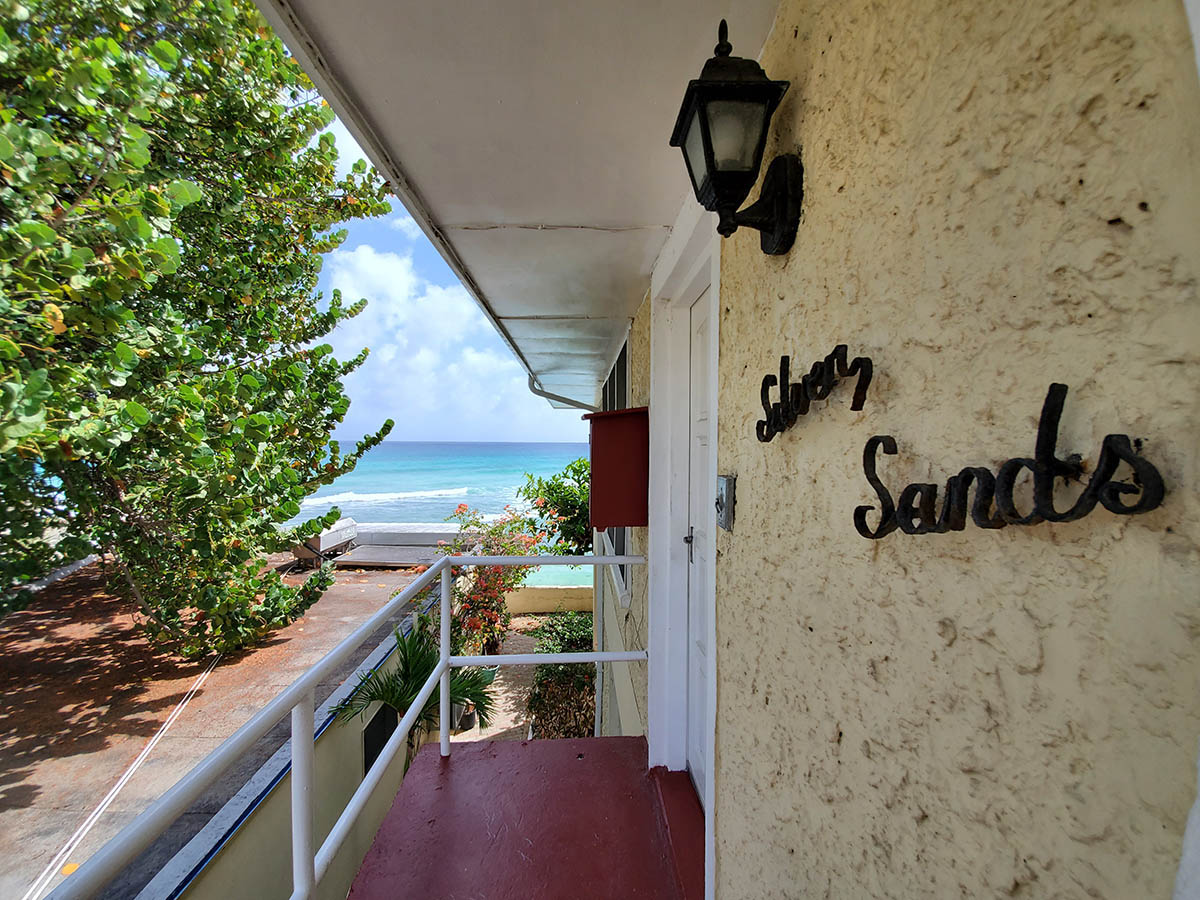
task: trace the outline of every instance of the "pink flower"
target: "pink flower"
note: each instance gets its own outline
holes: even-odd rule
[[[460,503],[456,508],[454,515],[460,515],[466,512],[469,508],[466,503]]]
[[[545,505],[545,499],[540,497],[534,500],[534,505],[539,508]]]

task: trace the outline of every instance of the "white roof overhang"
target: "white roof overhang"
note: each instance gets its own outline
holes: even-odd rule
[[[419,225],[470,292],[541,391],[582,404],[593,404],[650,281],[655,260],[690,190],[681,154],[667,143],[685,87],[712,53],[719,19],[727,18],[736,55],[756,57],[773,21],[777,1],[674,0],[548,3],[544,0],[401,2],[387,0],[257,0],[262,11]]]

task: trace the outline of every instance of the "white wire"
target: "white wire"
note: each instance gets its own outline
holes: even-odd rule
[[[200,675],[136,758],[125,771],[113,787],[84,821],[29,888],[21,900],[38,900],[53,880],[56,874],[113,802],[181,714],[186,706],[202,686],[222,657],[219,653]]]

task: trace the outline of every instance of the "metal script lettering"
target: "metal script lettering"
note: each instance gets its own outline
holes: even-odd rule
[[[1056,449],[1059,426],[1068,386],[1051,383],[1040,417],[1033,458],[1013,458],[1003,463],[994,476],[986,467],[966,467],[946,481],[941,510],[937,510],[938,486],[931,483],[908,484],[895,502],[876,472],[878,452],[894,456],[898,451],[894,436],[873,435],[864,446],[863,467],[866,479],[879,498],[879,523],[871,529],[866,516],[876,508],[867,504],[854,509],[854,526],[864,538],[879,540],[899,528],[905,534],[941,533],[965,530],[967,514],[979,528],[1075,521],[1089,514],[1098,503],[1118,516],[1146,513],[1161,505],[1166,491],[1159,471],[1136,451],[1128,435],[1111,433],[1103,439],[1099,460],[1086,487],[1069,508],[1061,511],[1055,505],[1054,492],[1057,481],[1079,481],[1084,472],[1080,455],[1057,458]],[[1015,486],[1023,470],[1028,470],[1033,478],[1032,505],[1027,511],[1020,510],[1014,497]],[[1132,483],[1113,479],[1121,462],[1130,466]]]
[[[786,355],[781,357],[778,377],[772,374],[766,375],[761,382],[760,399],[765,418],[756,423],[756,434],[759,441],[768,442],[795,424],[798,418],[808,413],[811,402],[827,399],[840,378],[859,376],[851,404],[851,410],[862,410],[867,390],[872,378],[873,370],[871,358],[858,357],[847,364],[847,345],[839,345],[824,359],[813,363],[808,373],[795,383],[790,382],[790,358]],[[780,386],[780,401],[772,403],[770,397],[771,388]]]

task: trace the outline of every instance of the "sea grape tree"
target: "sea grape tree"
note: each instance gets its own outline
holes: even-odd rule
[[[387,185],[361,161],[339,178],[329,109],[251,3],[242,0],[0,0],[0,612],[23,603],[21,586],[50,567],[90,552],[104,553],[114,587],[131,600],[153,638],[190,655],[241,647],[304,611],[332,578],[323,570],[299,588],[287,586],[262,560],[336,520],[337,512],[282,531],[309,492],[350,469],[391,427],[390,421],[344,455],[331,434],[350,404],[340,380],[366,357],[340,362],[320,339],[364,306],[316,293],[321,256],[344,241],[343,221],[388,212]]]

